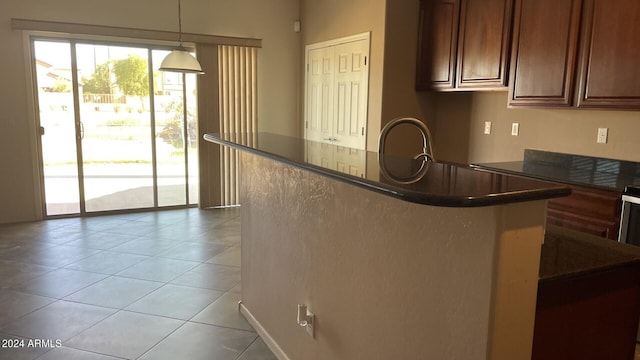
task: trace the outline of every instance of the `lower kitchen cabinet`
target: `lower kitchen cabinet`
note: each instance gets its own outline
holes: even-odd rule
[[[604,360],[632,360],[634,356],[640,311],[640,249],[636,247],[602,240],[596,237],[548,225],[542,250],[536,308],[532,355],[531,360]]]
[[[572,189],[572,194],[567,197],[551,199],[548,203],[547,223],[613,240],[617,240],[620,217],[621,205],[621,195],[619,192],[596,189],[573,185],[570,185]]]
[[[533,345],[532,360],[602,359],[613,360],[628,360],[633,359],[639,314],[640,290],[639,282],[640,270],[634,265],[574,278],[543,283],[539,284],[538,290]]]

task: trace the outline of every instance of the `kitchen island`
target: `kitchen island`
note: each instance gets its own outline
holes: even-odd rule
[[[513,176],[497,174],[447,163],[433,163],[417,178],[412,177],[424,166],[423,161],[386,156],[378,159],[378,154],[278,135],[260,134],[205,135],[205,140],[240,150],[241,188],[242,266],[241,310],[279,359],[466,359],[530,359],[532,346],[541,247],[544,237],[546,200],[571,193],[567,186]],[[297,304],[306,304],[315,315],[313,337],[296,322]]]

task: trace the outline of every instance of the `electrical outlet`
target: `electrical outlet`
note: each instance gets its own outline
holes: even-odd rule
[[[597,144],[598,143],[606,144],[608,140],[608,128],[598,128],[597,140]]]
[[[519,134],[519,123],[512,123],[511,134],[513,136],[518,136]]]
[[[484,134],[491,134],[492,121],[485,121],[484,124]]]

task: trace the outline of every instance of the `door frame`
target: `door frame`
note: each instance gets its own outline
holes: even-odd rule
[[[305,45],[304,76],[304,104],[302,121],[303,137],[307,140],[308,108],[308,97],[309,69],[309,55],[310,51],[326,48],[352,42],[364,40],[367,42],[367,52],[365,55],[367,59],[367,66],[366,71],[367,81],[365,101],[365,106],[366,112],[364,118],[364,146],[362,150],[366,149],[366,145],[368,132],[368,116],[369,94],[370,66],[369,62],[371,58],[370,54],[371,50],[371,32],[365,32],[361,33],[339,38],[329,40],[311,44]]]

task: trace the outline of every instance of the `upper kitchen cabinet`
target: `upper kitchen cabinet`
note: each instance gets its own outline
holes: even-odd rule
[[[456,48],[457,42],[460,4],[458,0],[422,0],[420,4],[420,16],[416,87],[420,90],[425,90],[433,88],[442,89],[453,89],[455,84]]]
[[[579,88],[577,102],[577,107],[596,107],[603,108],[608,107],[640,110],[640,0],[585,0],[579,74]]]
[[[580,22],[581,0],[516,0],[514,15],[514,25],[510,75],[512,80],[509,85],[509,106],[571,106],[575,88],[574,78]]]
[[[422,90],[432,89],[444,91],[461,90],[507,89],[507,59],[509,51],[512,9],[512,0],[422,0],[420,10],[420,32],[418,50],[417,89]]]
[[[640,68],[638,64],[640,57],[640,32],[637,27],[640,22],[640,0],[515,0],[514,24],[509,91],[509,105],[515,107],[529,106],[542,107],[567,107],[574,106],[590,108],[640,109]]]
[[[512,0],[463,0],[461,8],[456,78],[458,88],[471,89],[494,88],[502,88],[506,89],[508,72],[507,67],[508,62],[512,15]]]

